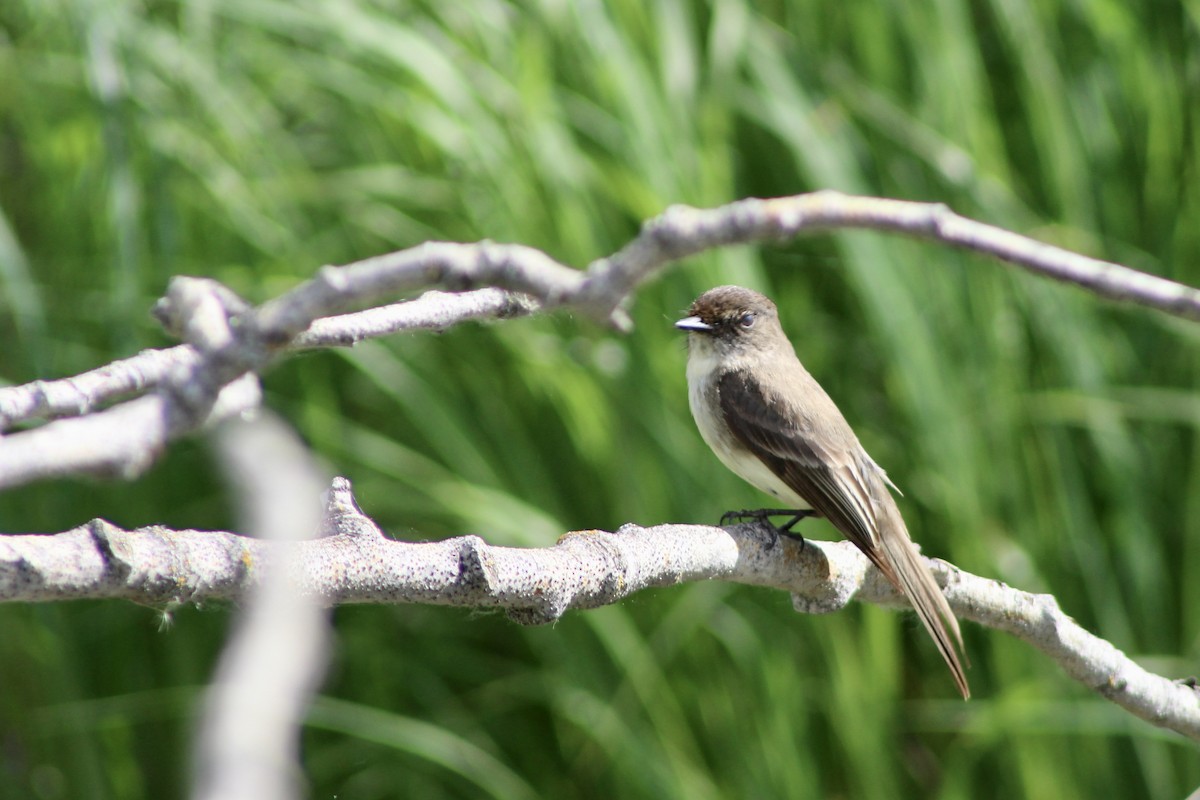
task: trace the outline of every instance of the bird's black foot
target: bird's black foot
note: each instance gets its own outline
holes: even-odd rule
[[[806,517],[816,516],[816,512],[812,510],[790,509],[755,509],[726,512],[721,518],[720,524],[724,526],[739,521],[753,520],[765,523],[778,535],[787,536],[797,541],[802,545],[805,541],[803,536],[791,530],[794,525]],[[786,516],[790,517],[783,525],[776,525],[771,522],[771,517]]]

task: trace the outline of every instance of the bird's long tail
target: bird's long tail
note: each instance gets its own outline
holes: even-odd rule
[[[969,698],[970,693],[964,670],[963,642],[958,622],[933,575],[921,557],[893,503],[888,503],[891,507],[882,510],[879,529],[879,548],[866,554],[892,584],[908,598],[948,666],[964,699]]]

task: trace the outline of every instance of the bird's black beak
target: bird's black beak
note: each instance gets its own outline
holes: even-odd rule
[[[697,316],[692,316],[680,320],[675,323],[675,327],[682,330],[691,331],[709,331],[713,330],[713,326],[704,322]]]

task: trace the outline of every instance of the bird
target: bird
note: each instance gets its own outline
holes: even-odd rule
[[[958,620],[911,537],[890,490],[899,491],[866,451],[836,404],[803,366],[781,325],[776,305],[761,293],[738,286],[720,286],[702,293],[675,326],[688,333],[687,375],[689,406],[702,437],[726,467],[755,487],[787,505],[788,509],[765,509],[746,516],[795,515],[780,530],[786,531],[803,516],[823,516],[848,540],[853,543],[913,607],[947,665],[964,700],[971,696],[964,668],[966,656]]]

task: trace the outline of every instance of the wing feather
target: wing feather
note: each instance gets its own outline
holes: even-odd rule
[[[958,624],[943,594],[909,536],[897,506],[888,491],[891,481],[867,454],[831,399],[801,366],[800,375],[807,385],[789,388],[801,390],[807,407],[788,406],[783,398],[771,395],[746,371],[731,371],[720,377],[718,389],[721,411],[732,435],[782,481],[861,550],[882,574],[908,598],[950,669],[961,694],[970,695],[960,655],[962,639]]]
[[[789,487],[808,502],[816,512],[825,517],[844,535],[868,554],[877,548],[878,521],[863,460],[857,455],[863,452],[860,444],[832,402],[814,380],[808,388],[815,389],[817,404],[830,406],[819,416],[792,407],[781,413],[779,398],[769,398],[760,385],[747,371],[727,372],[720,380],[718,390],[724,420],[735,437]]]

